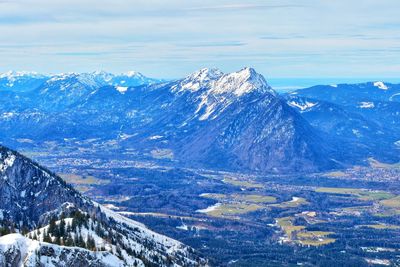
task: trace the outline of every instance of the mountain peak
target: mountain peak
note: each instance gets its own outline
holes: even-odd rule
[[[128,77],[143,77],[145,76],[141,73],[136,71],[129,71],[123,75],[126,75]]]
[[[265,79],[262,75],[258,73],[252,68],[247,67],[238,71],[223,75],[221,78],[216,81],[213,87],[213,93],[232,93],[238,96],[251,92],[256,90],[260,92],[267,92],[276,95],[275,91],[270,87]]]
[[[223,72],[216,68],[203,68],[196,72],[195,72],[188,77],[190,78],[201,82],[203,81],[207,81],[216,79],[220,78],[223,74]]]
[[[173,90],[182,91],[188,90],[189,91],[195,92],[199,90],[201,88],[207,85],[211,82],[216,80],[220,78],[223,74],[219,69],[215,68],[204,68],[197,71],[195,72],[190,75],[182,80],[179,84],[172,87]]]

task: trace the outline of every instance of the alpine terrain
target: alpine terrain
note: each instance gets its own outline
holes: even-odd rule
[[[22,266],[148,266],[206,266],[206,261],[198,257],[191,248],[177,241],[149,230],[142,224],[121,216],[89,199],[83,196],[53,173],[20,154],[16,152],[1,146],[0,151],[0,221],[2,238],[0,236],[0,265],[5,267]]]

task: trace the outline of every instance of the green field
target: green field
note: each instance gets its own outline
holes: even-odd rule
[[[370,225],[361,225],[362,227],[366,227],[375,229],[380,230],[384,230],[388,229],[391,230],[400,229],[400,226],[395,225],[381,224],[372,224]]]
[[[110,183],[110,180],[103,179],[99,179],[93,176],[83,176],[75,174],[60,174],[59,176],[68,183],[73,185],[78,191],[82,192],[86,192],[90,190],[93,186],[98,185],[105,185]]]
[[[292,200],[285,202],[270,205],[268,205],[272,207],[285,208],[294,208],[303,205],[309,204],[309,203],[306,199],[299,197],[293,197]]]
[[[328,172],[323,174],[323,176],[332,177],[345,177],[346,175],[346,173],[342,171],[334,171],[332,172]]]
[[[215,217],[229,217],[244,214],[258,210],[263,208],[262,206],[255,204],[235,203],[227,203],[219,206],[212,210],[207,212],[208,215]]]
[[[393,198],[394,196],[393,194],[383,191],[374,191],[365,189],[351,188],[336,188],[324,187],[320,187],[315,189],[315,192],[333,194],[352,195],[356,197],[361,200],[370,201],[380,200]]]
[[[400,209],[400,196],[396,196],[398,197],[392,197],[394,198],[387,199],[380,201],[380,204],[386,207],[398,209]]]
[[[330,235],[335,233],[331,232],[317,231],[307,231],[305,226],[298,226],[293,224],[294,217],[284,217],[277,219],[277,225],[283,230],[285,234],[290,240],[294,242],[302,245],[315,246],[319,246],[326,245],[332,243],[336,241],[336,239],[327,237]]]
[[[256,188],[260,189],[264,187],[263,185],[252,181],[246,180],[240,180],[233,178],[225,177],[223,180],[223,182],[229,184],[243,188]]]
[[[226,194],[222,194],[208,193],[210,194],[206,194],[200,195],[203,197],[213,199],[220,201],[229,201],[253,203],[272,203],[276,202],[276,198],[272,196],[267,196],[255,194],[232,194],[228,195]]]

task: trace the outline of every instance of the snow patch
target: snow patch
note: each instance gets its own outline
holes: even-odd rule
[[[157,140],[163,138],[163,136],[159,135],[155,135],[148,138],[150,140]]]
[[[128,87],[117,86],[116,89],[118,91],[122,94],[125,94],[126,90],[127,92]]]
[[[288,103],[290,106],[300,109],[302,111],[304,111],[313,107],[316,105],[318,104],[316,103],[314,103],[306,101],[305,102],[304,104],[300,103],[297,103],[296,101],[292,101]]]
[[[217,203],[213,205],[208,207],[205,209],[196,210],[196,212],[202,213],[206,213],[211,212],[215,210],[222,205],[221,203]]]
[[[400,149],[400,140],[399,140],[395,142],[394,141],[395,146],[399,147]]]
[[[359,107],[362,108],[373,108],[375,107],[373,102],[360,102],[359,105],[360,103]]]
[[[382,82],[380,81],[376,82],[374,82],[374,86],[380,88],[378,89],[386,90],[389,88]]]

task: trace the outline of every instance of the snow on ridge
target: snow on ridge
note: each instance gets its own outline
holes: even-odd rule
[[[359,108],[373,108],[375,107],[373,102],[360,102]]]
[[[198,90],[204,86],[208,85],[214,80],[219,78],[224,74],[218,69],[214,68],[208,69],[209,68],[204,68],[194,73],[193,73],[184,79],[177,85],[173,86],[172,89],[174,91],[184,91],[186,90],[194,92],[198,91]]]
[[[316,105],[318,104],[316,103],[314,103],[306,101],[305,102],[304,104],[298,103],[296,101],[292,101],[288,103],[289,105],[293,107],[298,108],[302,111],[304,111],[315,106]]]
[[[107,217],[111,217],[112,218],[116,221],[122,224],[125,224],[129,226],[134,228],[136,227],[140,229],[143,235],[144,235],[165,246],[169,248],[169,251],[176,251],[182,249],[183,244],[180,242],[176,240],[166,236],[160,234],[153,231],[149,229],[143,224],[128,218],[105,207],[93,201],[92,201],[94,205],[100,207],[101,211],[105,213]]]
[[[145,78],[145,77],[142,73],[135,71],[129,71],[126,73],[121,75],[125,75],[130,78],[134,77],[141,78]]]
[[[117,86],[116,89],[116,90],[122,94],[125,94],[126,90],[127,92],[128,87]]]
[[[388,86],[383,83],[384,82],[379,81],[378,82],[374,82],[374,86],[380,88],[378,89],[387,90],[388,88]]]
[[[235,72],[224,74],[219,69],[210,69],[204,68],[192,74],[173,86],[172,91],[178,92],[187,91],[200,93],[199,95],[195,95],[197,100],[199,101],[195,113],[200,121],[217,118],[219,114],[223,111],[238,98],[249,93],[256,91],[262,93],[267,93],[276,96],[276,92],[270,87],[264,77],[252,68],[247,67]]]
[[[23,71],[7,71],[9,72],[0,73],[0,78],[14,79],[18,77],[30,76],[31,77],[38,78],[42,78],[46,77],[46,75],[38,73],[39,72]]]
[[[239,71],[227,74],[224,75],[214,82],[212,87],[211,92],[218,94],[227,93],[232,93],[237,96],[241,96],[254,90],[259,90],[262,92],[267,92],[277,95],[274,91],[268,84],[264,77],[260,74],[256,72],[253,68],[246,67]]]
[[[3,172],[10,167],[12,167],[13,166],[16,159],[16,157],[12,152],[8,152],[7,155],[7,157],[2,160],[2,163],[0,160],[0,172]]]

